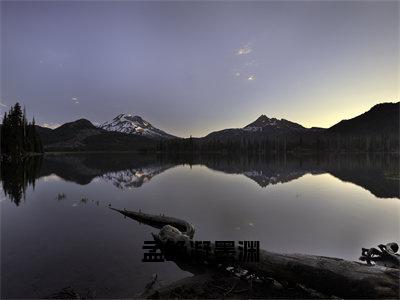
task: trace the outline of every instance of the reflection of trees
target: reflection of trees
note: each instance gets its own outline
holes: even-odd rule
[[[35,179],[37,178],[41,168],[42,160],[42,156],[34,156],[32,157],[5,157],[1,160],[0,175],[0,179],[2,183],[2,187],[5,194],[7,196],[18,206],[25,195],[25,192],[28,186],[35,186]]]
[[[346,156],[341,158],[337,156],[333,156],[326,164],[326,170],[327,172],[343,181],[353,183],[366,189],[376,196],[382,198],[391,198],[393,197],[400,198],[400,184],[399,156],[398,154],[392,155],[382,155],[376,154],[372,155]]]
[[[243,155],[232,156],[226,155],[207,155],[186,157],[181,155],[175,156],[173,160],[176,164],[185,164],[185,163],[206,165],[208,168],[232,174],[242,174],[256,182],[262,187],[275,184],[288,182],[298,178],[308,173],[315,174],[328,173],[345,182],[351,182],[368,190],[377,197],[384,198],[400,197],[399,180],[400,182],[399,159],[399,154],[361,154],[357,155],[335,154],[325,154],[320,156],[312,155],[295,156],[283,155],[264,156],[260,155],[251,156]]]
[[[176,165],[204,165],[211,169],[230,174],[241,174],[253,180],[262,187],[292,181],[308,173],[314,174],[329,173],[343,181],[351,182],[368,190],[376,196],[384,198],[391,197],[400,198],[399,183],[400,178],[399,163],[399,155],[352,155],[294,156],[236,156],[206,155],[148,156],[142,156],[135,154],[116,154],[94,153],[86,154],[50,155],[43,157],[37,156],[29,158],[9,160],[2,159],[0,176],[5,194],[18,205],[23,197],[28,185],[34,186],[35,178],[55,174],[65,180],[81,184],[88,184],[97,176],[111,182],[120,189],[138,188],[155,176]]]

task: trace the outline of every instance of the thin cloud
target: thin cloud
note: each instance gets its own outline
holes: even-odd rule
[[[250,45],[251,44],[247,44],[237,50],[236,53],[238,55],[245,55],[250,54],[253,50]]]
[[[252,60],[245,63],[246,68],[247,67],[257,67],[258,65],[255,60]]]

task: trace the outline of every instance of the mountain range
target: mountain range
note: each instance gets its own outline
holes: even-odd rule
[[[302,145],[312,145],[322,140],[349,137],[375,137],[390,136],[393,144],[398,140],[399,130],[400,102],[395,103],[384,103],[376,105],[366,112],[354,118],[341,121],[327,129],[315,127],[307,128],[299,124],[283,119],[272,118],[262,115],[253,122],[241,128],[226,129],[213,132],[201,138],[193,139],[197,143],[203,144],[211,141],[223,143],[246,140],[251,141],[262,141],[270,139],[283,138],[288,142],[300,141]],[[191,139],[182,139],[155,127],[149,122],[138,116],[127,114],[120,114],[110,121],[104,123],[97,127],[87,120],[83,119],[64,124],[56,129],[51,129],[38,126],[36,127],[46,151],[106,151],[153,150],[155,146],[161,142],[168,143],[180,143],[186,147],[186,142]]]
[[[236,128],[226,129],[218,131],[213,132],[204,137],[206,139],[212,139],[223,140],[239,138],[251,136],[254,137],[278,136],[282,135],[289,136],[294,136],[294,135],[311,133],[313,134],[322,132],[326,129],[322,128],[313,127],[311,128],[307,128],[297,123],[289,121],[285,119],[270,118],[265,115],[262,115],[253,122],[247,125],[242,128]]]
[[[253,122],[242,128],[225,129],[220,131],[216,131],[209,134],[204,138],[231,139],[237,137],[262,135],[263,136],[278,136],[283,135],[287,136],[300,135],[313,135],[323,133],[329,135],[340,135],[344,136],[353,135],[373,135],[395,133],[399,133],[400,106],[400,102],[395,103],[383,103],[375,105],[368,111],[358,116],[348,120],[343,120],[328,129],[316,127],[306,128],[300,124],[283,119],[270,118],[263,114]]]
[[[146,137],[117,132],[111,132],[95,126],[89,121],[85,119],[80,119],[73,122],[63,124],[62,126],[53,129],[37,126],[36,130],[41,138],[45,151],[120,151],[139,150],[146,149],[152,145],[152,140]]]

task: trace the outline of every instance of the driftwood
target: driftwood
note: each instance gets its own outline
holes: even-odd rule
[[[274,278],[279,281],[305,286],[325,295],[346,298],[393,298],[398,299],[400,296],[399,291],[400,269],[377,266],[372,266],[356,262],[336,258],[299,254],[281,254],[260,250],[259,262],[237,262],[240,266],[262,277]],[[194,235],[194,227],[186,221],[161,215],[153,215],[129,211],[112,209],[139,222],[161,229],[158,234],[153,234],[154,239],[162,246],[169,241],[184,241],[189,244]],[[211,256],[211,261],[206,262],[207,266],[211,267],[215,257]]]

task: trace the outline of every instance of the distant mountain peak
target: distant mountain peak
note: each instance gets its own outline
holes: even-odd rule
[[[257,118],[255,122],[259,122],[266,123],[273,121],[277,121],[277,119],[275,118],[270,118],[266,115],[263,114],[261,115]]]
[[[284,119],[270,118],[263,114],[259,117],[253,122],[243,128],[243,130],[250,131],[262,131],[270,129],[277,129],[298,130],[305,129],[304,127],[299,124]]]
[[[152,125],[148,122],[147,122],[141,117],[137,115],[136,115],[121,113],[113,119],[113,121],[126,122],[133,122],[138,124],[143,127],[147,128],[148,127],[152,127]]]
[[[100,128],[105,130],[130,134],[152,138],[159,139],[168,139],[175,138],[175,136],[169,134],[153,126],[152,124],[145,120],[140,116],[129,113],[122,113],[118,115],[111,121],[106,122],[101,125],[100,124]]]
[[[57,128],[69,128],[90,129],[96,129],[96,128],[89,120],[82,118],[75,121],[69,122],[64,124]]]

